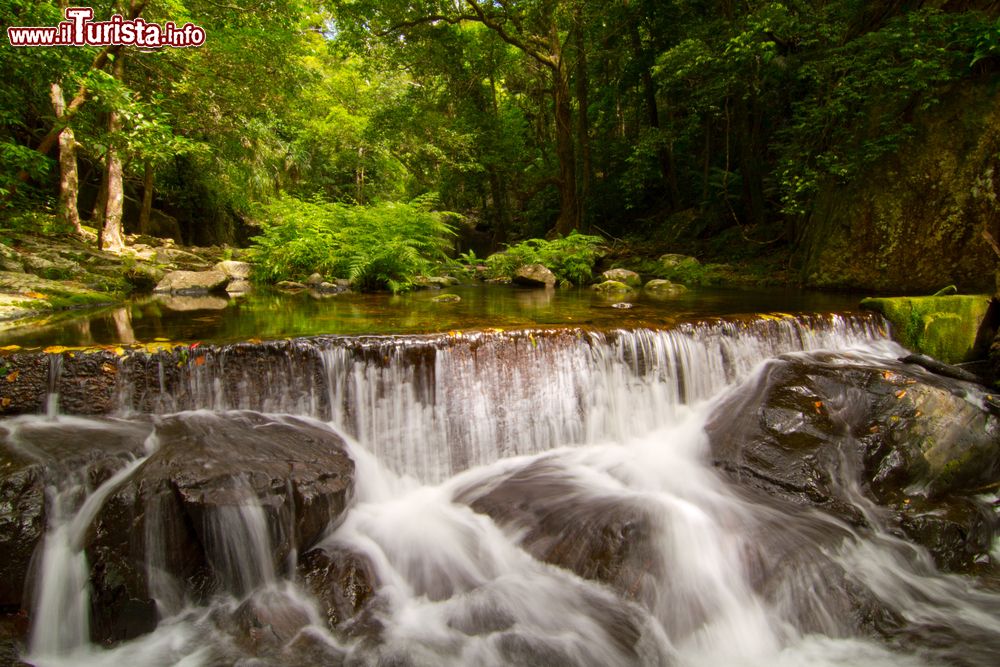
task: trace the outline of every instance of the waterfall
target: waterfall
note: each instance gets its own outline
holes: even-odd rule
[[[848,459],[830,477],[856,517],[852,522],[824,509],[742,486],[714,464],[708,428],[721,411],[733,409],[733,397],[760,391],[773,359],[898,371],[899,349],[873,316],[772,316],[687,323],[674,329],[477,331],[428,336],[329,338],[227,346],[124,358],[116,381],[117,419],[126,424],[157,412],[148,452],[157,451],[161,423],[198,423],[190,432],[232,448],[226,459],[237,462],[252,448],[231,433],[218,434],[207,414],[246,422],[244,410],[296,414],[249,422],[255,437],[278,438],[274,424],[294,429],[311,448],[325,435],[346,447],[354,468],[348,507],[329,513],[326,526],[313,541],[298,542],[299,528],[313,516],[315,498],[288,481],[263,484],[243,471],[211,488],[227,500],[160,531],[176,490],[145,507],[144,553],[148,590],[161,616],[155,631],[103,651],[87,644],[88,628],[75,620],[56,632],[54,618],[86,620],[86,564],[71,559],[106,496],[142,464],[129,464],[95,491],[54,494],[42,558],[39,599],[33,618],[32,658],[40,665],[394,664],[739,667],[991,666],[1000,652],[1000,595],[967,577],[939,572],[926,549],[903,539],[855,479]],[[170,544],[189,528],[214,575],[215,587],[198,597],[171,568]],[[348,563],[361,563],[372,596],[353,578],[350,589],[322,597],[324,576],[338,581]],[[857,446],[862,434],[838,433],[840,446]]]
[[[323,338],[251,346],[240,344],[184,354],[185,364],[171,363],[162,355],[126,362],[117,398],[118,412],[245,409],[305,415],[328,420],[363,443],[391,468],[429,482],[439,482],[460,471],[511,456],[534,454],[568,444],[589,444],[633,436],[670,421],[678,408],[710,397],[766,359],[787,352],[848,347],[886,338],[878,320],[871,315],[772,316],[690,323],[674,329],[513,331],[482,331],[431,336]],[[193,354],[200,355],[198,364],[189,363]]]

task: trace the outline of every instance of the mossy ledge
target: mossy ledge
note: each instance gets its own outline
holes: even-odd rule
[[[995,327],[992,309],[993,299],[988,295],[953,295],[947,296],[897,297],[865,298],[860,307],[881,313],[892,324],[892,335],[902,345],[916,352],[926,354],[947,363],[961,363],[984,358]]]

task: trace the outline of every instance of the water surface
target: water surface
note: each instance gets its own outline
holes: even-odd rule
[[[479,285],[410,293],[405,295],[347,293],[327,296],[311,292],[292,294],[261,292],[231,300],[223,296],[187,297],[146,297],[111,308],[64,313],[0,332],[0,347],[14,344],[26,347],[105,345],[154,342],[158,340],[229,342],[252,339],[274,339],[318,335],[397,334],[428,333],[467,329],[562,326],[656,328],[707,317],[754,313],[783,312],[792,313],[855,310],[859,299],[858,295],[782,289],[693,289],[677,296],[655,298],[643,292],[623,298],[605,298],[588,289],[538,289]],[[460,296],[460,303],[437,303],[433,298],[448,293]]]

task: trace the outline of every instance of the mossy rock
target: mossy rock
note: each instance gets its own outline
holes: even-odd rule
[[[628,293],[634,291],[631,287],[622,282],[612,280],[608,280],[601,283],[593,285],[592,288],[600,294],[613,294]]]
[[[666,297],[679,295],[684,293],[688,289],[683,285],[675,283],[668,280],[658,279],[654,279],[647,282],[643,290],[654,296],[659,296]]]
[[[948,296],[868,298],[861,301],[861,307],[879,312],[891,323],[893,336],[900,344],[914,351],[929,355],[947,363],[959,363],[984,358],[992,334],[989,314],[991,299],[990,295],[954,295]]]
[[[442,294],[434,297],[430,300],[436,303],[456,303],[461,301],[461,296],[454,294]]]
[[[640,275],[634,271],[621,268],[617,268],[604,271],[601,275],[605,281],[616,281],[635,288],[641,287],[642,283]]]

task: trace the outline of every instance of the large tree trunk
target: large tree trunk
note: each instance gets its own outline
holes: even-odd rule
[[[112,253],[120,253],[124,248],[124,239],[122,225],[124,198],[123,183],[123,167],[120,152],[114,144],[122,126],[121,114],[115,110],[111,110],[109,117],[109,133],[111,138],[107,155],[107,177],[108,187],[103,229],[101,235],[101,248]],[[124,55],[120,53],[114,63],[113,74],[116,79],[122,80],[124,75]]]
[[[60,192],[58,216],[61,221],[72,227],[75,234],[82,237],[86,235],[81,225],[78,207],[79,180],[75,137],[72,129],[66,125],[59,134]],[[50,93],[57,124],[61,123],[66,111],[66,106],[63,91],[59,83],[52,83]]]
[[[143,196],[138,225],[139,233],[147,236],[150,232],[149,228],[153,197],[154,179],[154,171],[151,162],[145,161],[143,185]]]
[[[579,204],[577,197],[576,166],[571,105],[571,98],[568,79],[564,64],[560,57],[558,66],[553,70],[553,96],[555,116],[556,152],[559,169],[558,185],[560,197],[560,211],[556,223],[555,232],[564,236],[577,229],[580,221]]]
[[[577,125],[577,139],[580,149],[581,161],[578,188],[579,192],[578,201],[580,223],[583,223],[586,212],[592,172],[591,150],[589,140],[589,120],[588,116],[589,100],[589,92],[588,69],[584,29],[584,21],[581,7],[582,3],[577,3],[574,12],[574,42],[576,59],[575,76],[575,87],[578,106]]]

